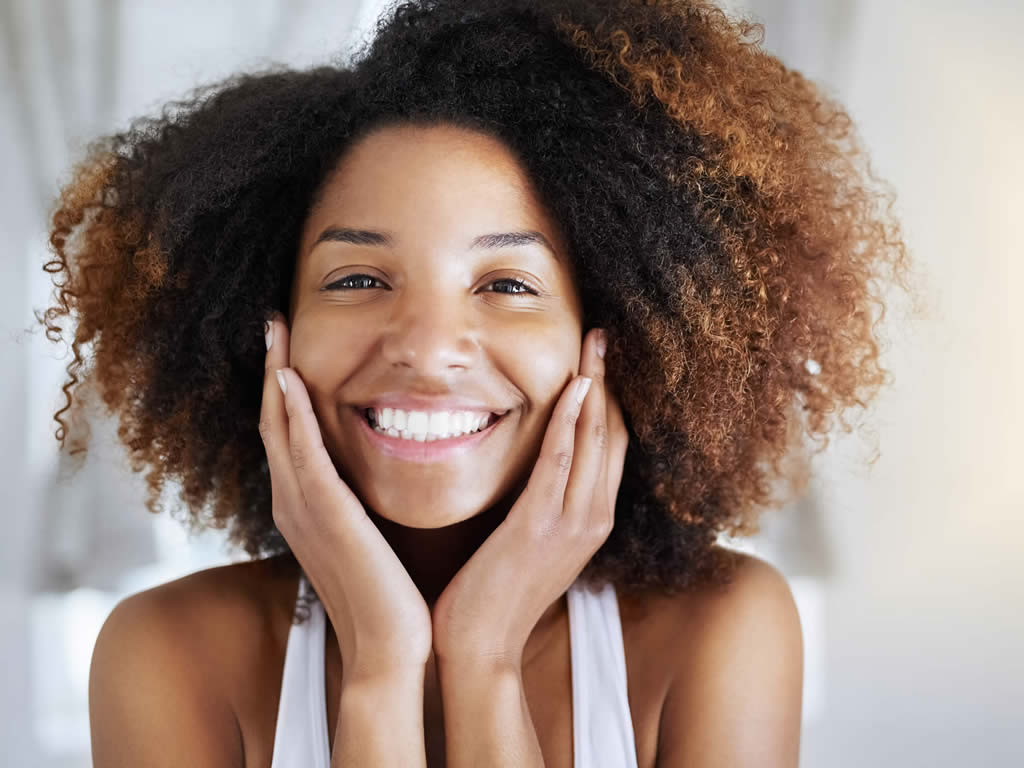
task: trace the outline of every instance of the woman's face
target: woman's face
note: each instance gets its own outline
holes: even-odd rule
[[[487,136],[451,126],[423,127],[403,125],[377,129],[349,148],[329,178],[303,229],[291,302],[291,365],[304,380],[328,451],[343,479],[372,511],[396,523],[415,528],[437,528],[462,521],[494,505],[527,478],[536,460],[555,402],[570,379],[578,373],[582,336],[581,304],[562,234],[534,197],[524,171],[503,144]],[[475,437],[417,441],[375,434],[364,415],[367,408],[390,404],[406,412],[406,429],[444,428],[437,411],[505,414]],[[535,238],[480,238],[501,233],[536,233]]]

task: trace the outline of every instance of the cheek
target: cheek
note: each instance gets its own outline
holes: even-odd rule
[[[557,337],[539,340],[516,347],[509,359],[509,376],[524,391],[529,409],[537,412],[550,413],[568,382],[579,370],[579,343],[571,336],[561,335]]]
[[[332,391],[339,382],[344,380],[364,354],[364,347],[371,342],[367,334],[354,332],[351,328],[324,313],[308,313],[296,316],[292,329],[289,354],[291,366],[298,372],[311,391]],[[345,339],[345,343],[339,344],[338,339]]]

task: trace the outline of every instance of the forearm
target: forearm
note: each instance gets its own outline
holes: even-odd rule
[[[349,768],[371,766],[409,766],[413,768],[426,768],[423,713],[424,681],[422,674],[409,673],[389,680],[363,680],[342,684],[335,741],[331,759],[331,768]]]
[[[509,668],[476,668],[454,662],[449,665],[438,662],[444,713],[446,757],[448,768],[472,768],[483,765],[495,767],[542,768],[544,764],[541,749],[529,711],[520,669]]]

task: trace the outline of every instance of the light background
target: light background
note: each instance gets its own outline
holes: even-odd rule
[[[839,440],[818,460],[810,496],[792,509],[766,518],[764,535],[743,545],[777,564],[792,582],[803,618],[807,656],[802,763],[805,767],[1024,765],[1024,739],[1015,727],[1024,713],[1024,588],[1021,460],[1024,425],[1024,308],[1015,298],[1023,279],[1021,215],[1024,201],[1024,63],[1018,38],[1024,15],[1020,1],[747,0],[730,7],[751,12],[767,26],[766,46],[847,104],[881,175],[892,183],[910,246],[926,278],[930,316],[910,326],[898,301],[887,316],[885,362],[896,380],[869,415],[869,432]],[[54,446],[52,414],[62,403],[63,350],[24,330],[49,299],[45,244],[46,216],[59,185],[91,136],[117,129],[200,83],[276,61],[303,67],[344,51],[369,28],[383,3],[352,0],[254,1],[0,0],[0,202],[4,265],[0,287],[0,469],[6,520],[0,542],[0,737],[6,766],[89,766],[86,687],[92,643],[104,618],[120,597],[191,571],[236,559],[215,532],[190,541],[175,521],[150,517],[141,507],[140,481],[125,470],[108,424],[97,423],[89,462],[68,484]]]

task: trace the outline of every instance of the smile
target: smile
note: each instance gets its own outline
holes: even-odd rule
[[[372,416],[363,408],[353,408],[361,427],[360,431],[365,436],[372,447],[384,454],[395,458],[418,463],[428,463],[446,460],[464,454],[485,442],[488,438],[504,420],[506,413],[499,416],[491,414],[483,428],[477,431],[452,437],[438,437],[423,433],[414,434],[407,431],[399,434],[393,426],[386,432],[371,422]]]

